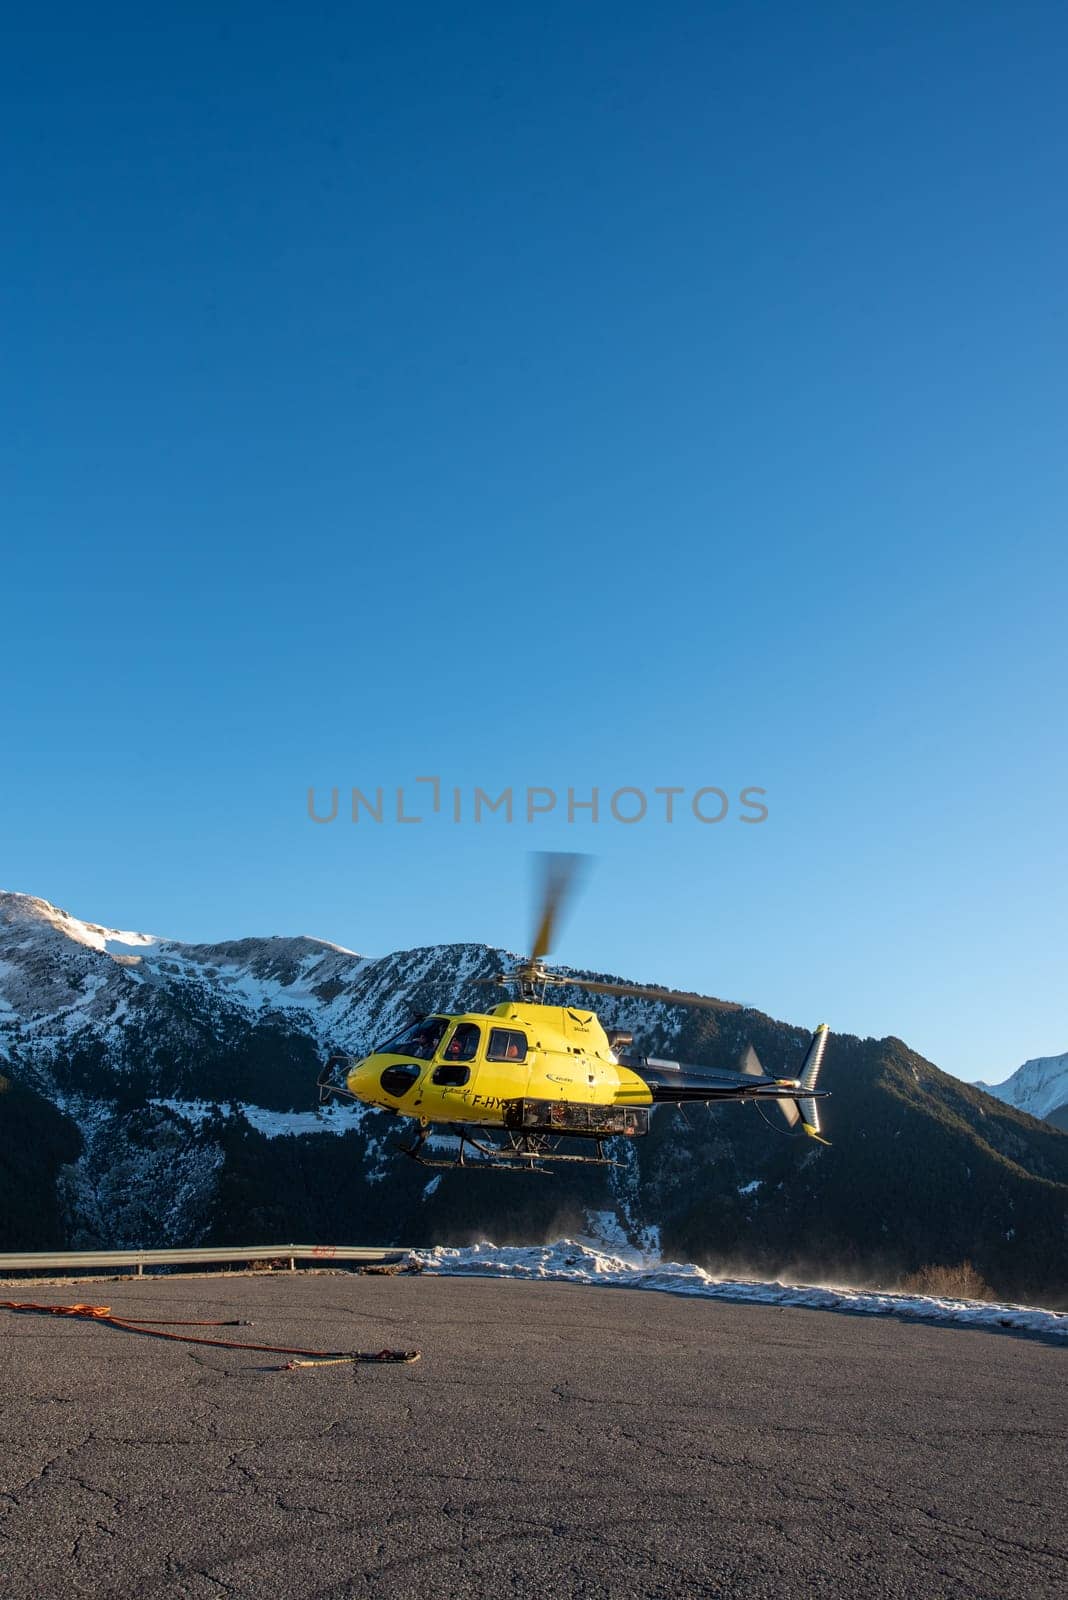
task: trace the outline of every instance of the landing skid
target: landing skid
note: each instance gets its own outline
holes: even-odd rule
[[[474,1137],[467,1128],[460,1128],[458,1154],[451,1160],[435,1160],[422,1153],[430,1130],[422,1128],[412,1145],[403,1147],[403,1152],[424,1167],[449,1170],[460,1168],[467,1170],[523,1171],[551,1175],[551,1170],[542,1163],[575,1163],[589,1165],[618,1167],[624,1164],[604,1155],[604,1140],[597,1139],[597,1156],[556,1153],[561,1139],[550,1135],[510,1133],[506,1145],[489,1144]],[[467,1146],[480,1154],[473,1160],[464,1159]]]

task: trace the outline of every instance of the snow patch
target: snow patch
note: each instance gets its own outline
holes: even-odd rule
[[[629,1243],[626,1232],[616,1212],[607,1210],[586,1211],[586,1223],[588,1232],[593,1241],[622,1251],[626,1249]]]
[[[269,1139],[286,1136],[323,1133],[340,1135],[359,1127],[366,1110],[363,1106],[341,1105],[336,1102],[313,1111],[295,1112],[281,1112],[238,1101],[235,1109],[255,1130]],[[152,1098],[148,1104],[169,1110],[195,1127],[219,1116],[226,1118],[234,1114],[230,1103],[199,1100],[192,1101],[170,1098]]]
[[[244,1103],[240,1103],[240,1111],[255,1129],[269,1139],[285,1136],[320,1133],[342,1134],[359,1127],[367,1108],[361,1105],[341,1105],[335,1102],[329,1106],[306,1112],[277,1112]]]
[[[534,1247],[499,1247],[487,1242],[463,1248],[441,1246],[409,1253],[409,1264],[431,1274],[495,1277],[605,1285],[663,1292],[734,1302],[894,1316],[975,1327],[1001,1327],[1036,1332],[1068,1339],[1068,1315],[1038,1308],[879,1291],[869,1291],[743,1279],[719,1279],[694,1264],[636,1261],[601,1252],[577,1241],[562,1240],[550,1245]]]

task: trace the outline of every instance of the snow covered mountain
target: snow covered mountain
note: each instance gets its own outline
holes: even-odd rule
[[[404,1003],[390,994],[399,975],[406,990],[435,978],[433,951],[408,952],[408,961],[375,962],[327,942],[303,936],[249,938],[212,945],[184,944],[149,934],[115,930],[81,920],[41,899],[0,891],[0,1030],[14,1028],[21,1018],[23,1037],[36,1042],[39,1059],[78,1037],[87,1026],[118,1042],[116,1031],[139,1012],[151,1011],[166,997],[200,1001],[225,1013],[233,1011],[248,1019],[264,1015],[299,1016],[302,1026],[309,1026],[321,1046],[344,1035],[359,1037],[372,1017],[377,1028],[405,1017]],[[464,953],[450,964],[462,984],[472,969],[485,974],[488,952],[480,947],[447,947]]]
[[[470,976],[496,968],[497,957],[482,946],[410,951],[377,962],[308,937],[248,938],[215,945],[194,945],[88,923],[36,897],[0,892],[0,1059],[14,1083],[59,1111],[80,1137],[79,1154],[56,1170],[57,1203],[52,1230],[81,1246],[200,1240],[209,1231],[228,1154],[244,1130],[267,1137],[361,1130],[364,1109],[318,1108],[314,1078],[323,1056],[337,1047],[360,1052],[407,1021],[413,1011],[474,1003]],[[364,1155],[378,1148],[363,1132]]]
[[[1059,1126],[1065,1126],[1068,1119],[1068,1052],[1058,1056],[1028,1060],[1002,1083],[994,1085],[979,1083],[977,1087],[1003,1102],[1028,1112],[1035,1117],[1054,1121]]]
[[[346,1158],[355,1192],[378,1183],[395,1167],[396,1120],[362,1107],[319,1107],[315,1079],[323,1058],[338,1048],[360,1055],[419,1012],[480,1008],[499,998],[475,981],[511,962],[507,953],[477,944],[410,950],[374,960],[305,936],[250,938],[197,946],[86,922],[38,897],[0,892],[0,1065],[20,1092],[48,1104],[79,1137],[76,1157],[56,1163],[54,1196],[33,1212],[30,1229],[83,1247],[200,1240],[228,1225],[264,1236],[302,1230],[284,1212],[271,1221],[270,1178],[242,1180],[239,1205],[227,1194],[237,1183],[246,1138],[348,1136]],[[621,1026],[656,1023],[658,1043],[667,1045],[677,1027],[665,1006],[643,1007],[624,999],[610,1001],[602,1013]],[[251,1192],[260,1200],[263,1221],[240,1220]],[[328,1206],[321,1206],[312,1230],[323,1235],[334,1226]],[[259,1151],[264,1175],[281,1160]],[[584,1004],[578,991],[561,990],[562,999]],[[8,1204],[24,1184],[8,1185]]]
[[[28,895],[0,894],[0,1249],[284,1240],[464,1245],[489,1234],[502,1244],[532,1244],[567,1233],[663,1249],[695,1262],[770,1272],[847,1272],[888,1282],[924,1263],[972,1261],[999,1293],[1046,1298],[1067,1292],[1062,1249],[1068,1218],[1068,1136],[942,1072],[897,1041],[831,1036],[824,1072],[829,1149],[784,1138],[751,1107],[657,1109],[649,1136],[624,1147],[617,1167],[564,1170],[551,1178],[507,1173],[428,1172],[397,1153],[405,1127],[383,1111],[318,1107],[315,1078],[323,1057],[336,1048],[361,1054],[416,1013],[482,1008],[494,997],[476,982],[508,961],[506,953],[483,945],[451,945],[369,958],[310,937],[264,937],[198,945],[99,926]],[[724,1000],[706,1012],[641,999],[605,996],[597,1008],[606,1025],[627,1028],[647,1052],[733,1069],[750,1041],[770,1070],[796,1073],[810,1032]],[[561,1001],[586,1007],[588,996],[562,989]]]

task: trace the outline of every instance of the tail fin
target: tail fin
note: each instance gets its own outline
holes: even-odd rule
[[[810,1090],[816,1087],[819,1072],[821,1067],[828,1034],[828,1025],[822,1022],[815,1031],[800,1074],[800,1083],[803,1088]]]
[[[830,1142],[821,1135],[817,1099],[801,1094],[795,1098],[780,1100],[779,1105],[791,1128],[800,1120],[802,1130],[805,1135],[826,1146]],[[799,1089],[813,1091],[816,1087],[828,1035],[828,1025],[822,1022],[815,1031],[797,1081]]]

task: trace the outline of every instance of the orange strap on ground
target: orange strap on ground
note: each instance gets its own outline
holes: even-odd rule
[[[336,1363],[347,1362],[410,1363],[420,1358],[420,1352],[383,1349],[377,1352],[346,1351],[326,1351],[215,1339],[162,1331],[171,1327],[223,1327],[252,1325],[239,1319],[213,1321],[195,1320],[133,1319],[114,1315],[110,1307],[85,1304],[61,1305],[28,1302],[0,1301],[0,1307],[19,1313],[35,1313],[92,1320],[123,1330],[161,1339],[220,1348],[282,1354],[310,1359],[305,1361],[287,1363],[287,1369],[324,1362]]]
[[[39,1303],[2,1301],[0,1307],[16,1311],[37,1312],[61,1316],[86,1318],[104,1321],[119,1320],[135,1325],[143,1324],[153,1326],[196,1326],[200,1327],[251,1326],[249,1322],[239,1319],[215,1320],[114,1319],[109,1306],[96,1306],[88,1304],[58,1305]]]

